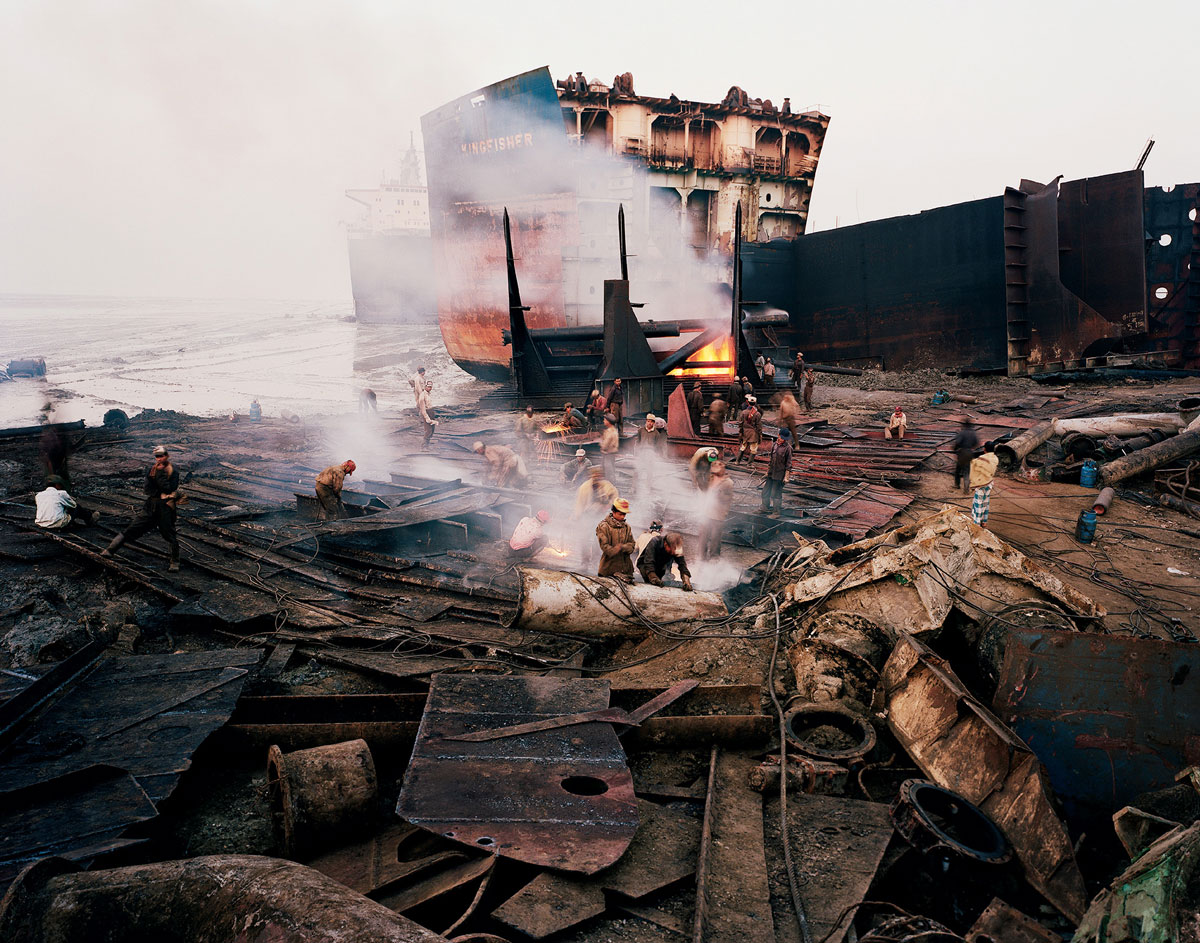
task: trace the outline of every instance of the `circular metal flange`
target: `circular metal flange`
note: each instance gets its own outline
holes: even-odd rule
[[[989,864],[1002,864],[1011,858],[1011,849],[1005,836],[986,814],[968,800],[956,793],[924,780],[910,779],[901,784],[897,798],[889,808],[895,829],[914,847],[923,852],[941,851]]]
[[[874,728],[869,720],[837,704],[820,704],[806,703],[789,709],[785,714],[785,731],[789,744],[807,756],[828,761],[846,761],[860,758],[874,748],[877,739]],[[821,741],[834,740],[833,744]]]

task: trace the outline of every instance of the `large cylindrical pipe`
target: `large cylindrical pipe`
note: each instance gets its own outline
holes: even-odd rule
[[[1099,476],[1102,487],[1112,486],[1123,480],[1155,469],[1168,462],[1182,458],[1200,450],[1200,417],[1176,436],[1109,462],[1101,467]]]
[[[250,940],[298,943],[350,943],[367,940],[387,943],[445,943],[446,939],[314,870],[287,860],[248,855],[216,855],[99,871],[63,873],[75,867],[59,859],[46,859],[23,870],[0,903],[0,938],[8,943],[69,943],[120,938],[125,943],[243,943]]]
[[[1174,509],[1190,515],[1194,517],[1200,517],[1200,503],[1186,499],[1170,494],[1159,494],[1156,499],[1160,505]]]
[[[268,786],[275,829],[285,856],[296,857],[344,842],[347,838],[373,824],[377,814],[378,784],[373,758],[366,741],[359,739],[284,754],[275,744],[268,751]]]
[[[1054,435],[1054,420],[1047,420],[1036,425],[1008,441],[996,444],[995,453],[999,459],[1001,466],[1007,469],[1016,468],[1027,455]]]
[[[522,629],[573,635],[605,637],[644,637],[650,631],[638,618],[638,613],[653,622],[665,623],[727,616],[727,609],[720,595],[706,592],[685,592],[681,589],[657,587],[643,583],[617,586],[612,579],[585,576],[569,572],[521,567],[521,586],[517,624]]]
[[[1155,429],[1174,433],[1187,425],[1186,414],[1176,413],[1158,413],[1154,414],[1126,414],[1114,416],[1047,420],[1032,427],[1020,435],[1004,443],[997,444],[995,451],[1003,468],[1009,469],[1017,467],[1028,454],[1052,437],[1065,435],[1069,433],[1081,433],[1093,436],[1135,436]]]
[[[824,373],[855,376],[860,376],[864,373],[862,369],[818,364],[807,364],[815,373]]]

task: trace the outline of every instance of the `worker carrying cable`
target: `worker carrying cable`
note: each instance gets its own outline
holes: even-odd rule
[[[499,487],[520,487],[527,482],[528,472],[524,462],[511,448],[501,445],[486,445],[481,441],[476,441],[472,447],[472,451],[482,456],[488,465],[488,470],[485,480]]]
[[[154,463],[149,470],[144,482],[145,504],[128,528],[116,536],[100,556],[109,557],[127,541],[134,541],[153,528],[157,528],[161,536],[168,545],[170,556],[169,571],[179,570],[179,548],[176,530],[176,508],[181,496],[179,492],[180,474],[170,461],[168,449],[160,444],[153,451]]]
[[[646,582],[656,586],[663,586],[663,579],[672,565],[676,566],[684,590],[689,592],[693,590],[690,573],[684,557],[682,535],[673,532],[653,536],[638,557],[637,568]]]
[[[328,467],[315,478],[315,491],[321,506],[323,520],[337,520],[347,516],[342,499],[342,493],[345,476],[352,475],[356,468],[354,460],[347,460],[341,464]]]
[[[701,447],[696,449],[689,462],[689,471],[694,485],[699,492],[706,492],[709,486],[711,465],[719,459],[720,455],[718,449],[711,447]]]
[[[630,505],[626,499],[618,498],[613,503],[609,514],[596,528],[596,535],[601,555],[597,575],[601,577],[613,577],[627,583],[633,583],[633,566],[631,556],[636,548],[631,529],[626,520]]]

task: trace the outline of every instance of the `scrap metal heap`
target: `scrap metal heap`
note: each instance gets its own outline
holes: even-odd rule
[[[470,443],[509,441],[509,417],[463,415],[444,421],[427,452],[344,494],[347,518],[315,522],[304,431],[283,422],[190,421],[183,569],[167,572],[154,542],[138,543],[114,561],[98,552],[134,506],[127,480],[165,425],[153,416],[77,441],[76,474],[116,468],[83,492],[104,513],[98,528],[37,533],[20,498],[0,509],[4,559],[37,575],[94,573],[158,620],[158,638],[126,617],[60,637],[0,677],[0,939],[23,942],[102,938],[119,922],[129,939],[518,940],[1050,941],[1186,940],[1196,927],[1200,797],[1194,725],[1200,706],[1194,636],[1143,598],[1136,624],[1100,578],[1080,589],[1066,553],[1017,548],[949,504],[920,495],[921,470],[944,458],[962,413],[932,406],[902,441],[883,439],[880,426],[801,424],[782,516],[761,513],[756,489],[767,457],[732,467],[737,495],[720,558],[693,563],[697,593],[593,577],[582,566],[567,523],[574,489],[559,484],[559,463],[595,438],[546,426],[519,489],[477,484],[481,467]],[[980,432],[1003,443],[1017,489],[1052,488],[1050,469],[1107,454],[1099,479],[1117,481],[1127,458],[1159,469],[1164,494],[1193,502],[1191,467],[1168,464],[1200,450],[1199,403],[1186,398],[1175,411],[1104,417],[1062,393],[973,408]],[[736,448],[722,428],[703,436],[676,411],[651,477],[625,441],[616,474],[642,517],[692,534],[698,500],[685,464],[698,447]],[[506,543],[518,520],[550,507],[546,548],[518,562]],[[14,456],[32,457],[36,437],[18,430],[4,436]],[[236,449],[269,442],[276,459],[258,466]]]

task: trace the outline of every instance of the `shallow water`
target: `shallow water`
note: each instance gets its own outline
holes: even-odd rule
[[[343,414],[357,409],[361,389],[373,388],[384,412],[412,405],[408,376],[424,363],[435,383],[434,404],[476,400],[483,390],[475,379],[456,367],[446,354],[437,327],[361,325],[345,320],[353,314],[352,303],[273,300],[205,300],[27,295],[0,295],[0,366],[23,357],[43,357],[47,363],[47,377],[0,383],[0,428],[36,423],[48,415],[59,421],[83,420],[97,425],[108,408],[122,408],[131,415],[145,408],[170,409],[197,415],[244,414],[255,397],[268,417],[286,412],[307,416]]]

